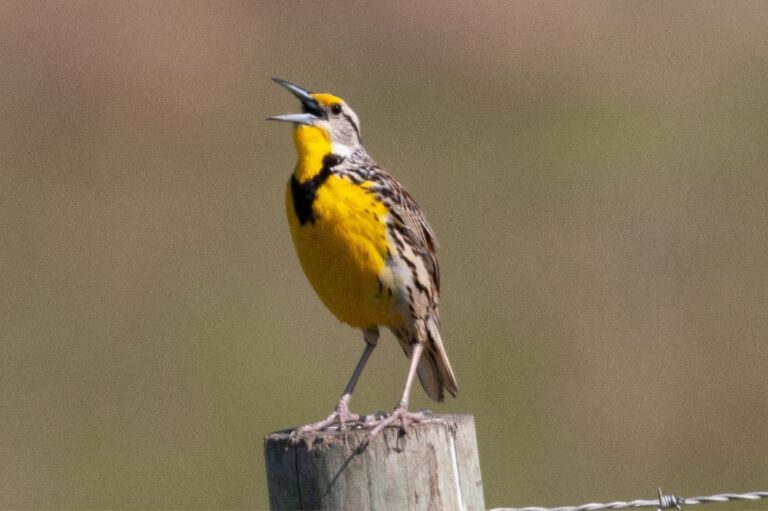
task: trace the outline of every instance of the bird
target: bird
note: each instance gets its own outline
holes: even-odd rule
[[[342,394],[331,413],[325,419],[294,429],[295,435],[337,428],[342,430],[352,425],[371,429],[371,437],[391,425],[405,431],[410,424],[422,421],[428,416],[425,412],[412,412],[409,408],[411,386],[416,375],[429,398],[442,403],[447,392],[456,398],[458,391],[457,382],[438,329],[440,280],[435,234],[411,194],[386,170],[374,161],[362,144],[359,118],[344,100],[330,93],[315,93],[286,80],[272,78],[299,100],[302,112],[274,116],[267,119],[292,123],[297,162],[287,184],[285,200],[288,223],[299,261],[309,282],[322,302],[339,321],[363,331],[364,349]],[[393,333],[409,362],[403,393],[391,413],[363,415],[351,413],[349,404],[361,373],[379,340],[380,328],[387,328]]]

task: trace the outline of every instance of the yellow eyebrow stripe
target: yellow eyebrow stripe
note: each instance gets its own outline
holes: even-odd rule
[[[320,105],[324,107],[328,107],[335,103],[343,103],[343,100],[337,96],[331,94],[325,93],[313,93],[312,96]]]

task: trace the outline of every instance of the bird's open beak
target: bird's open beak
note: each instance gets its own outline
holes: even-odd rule
[[[271,78],[276,82],[290,91],[293,95],[299,99],[302,105],[302,113],[294,114],[288,114],[269,117],[268,120],[272,120],[290,122],[300,124],[312,125],[317,120],[323,117],[323,113],[318,103],[311,95],[310,91],[306,90],[299,86],[285,80],[277,78]]]

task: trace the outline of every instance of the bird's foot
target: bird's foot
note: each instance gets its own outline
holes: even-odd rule
[[[321,431],[332,430],[337,430],[344,431],[350,425],[354,426],[357,425],[361,426],[364,425],[364,416],[349,412],[348,403],[349,399],[345,395],[337,404],[334,410],[326,419],[299,427],[295,429],[291,432],[291,438],[295,440],[304,435]]]
[[[400,430],[403,434],[407,433],[408,426],[413,423],[418,423],[431,418],[431,413],[428,409],[420,412],[413,412],[409,410],[406,405],[399,403],[395,409],[390,413],[384,416],[376,415],[371,417],[367,417],[364,423],[364,427],[373,427],[368,436],[369,440],[379,434],[385,428],[391,426],[399,426]]]

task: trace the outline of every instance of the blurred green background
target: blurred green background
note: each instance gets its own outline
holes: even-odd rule
[[[556,505],[654,496],[657,486],[682,495],[766,489],[768,464],[768,4],[762,2],[550,2],[354,3],[22,2],[0,3],[0,509],[253,509],[267,506],[261,441],[265,433],[322,418],[334,404],[362,349],[361,334],[337,322],[312,294],[294,254],[283,211],[284,187],[295,160],[289,126],[265,122],[265,116],[296,111],[296,100],[268,79],[272,75],[343,96],[360,116],[367,150],[413,192],[438,234],[443,278],[442,332],[461,387],[459,398],[437,406],[416,389],[413,406],[476,415],[487,506]],[[352,408],[366,413],[394,406],[408,366],[400,350],[387,332],[360,383]],[[728,510],[762,506],[730,504]]]

